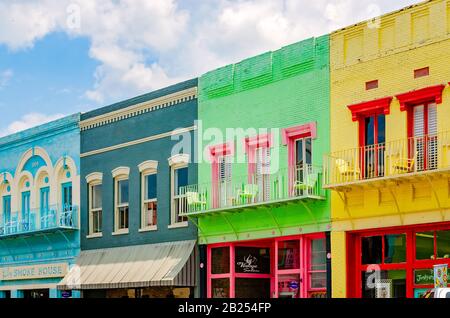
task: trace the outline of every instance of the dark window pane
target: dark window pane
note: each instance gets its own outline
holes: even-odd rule
[[[378,138],[377,143],[384,143],[385,141],[385,116],[384,114],[382,115],[378,115],[377,119],[378,121],[378,132],[377,130]]]
[[[365,120],[365,141],[366,141],[365,145],[373,145],[374,143],[374,117],[366,117]]]
[[[422,269],[418,270],[415,270],[414,273],[414,283],[417,285],[434,285],[434,273],[433,269]]]
[[[385,235],[385,251],[384,262],[389,264],[394,263],[402,263],[406,262],[406,234],[397,234],[395,235]]]
[[[296,141],[296,165],[298,166],[303,164],[304,157],[303,152],[303,139],[301,139]]]
[[[179,189],[188,185],[188,169],[187,167],[185,168],[177,169],[175,172],[175,189],[177,196],[180,192]]]
[[[152,174],[145,177],[146,189],[146,200],[152,199],[156,199],[157,197],[157,176],[156,174]]]
[[[393,270],[391,271],[380,271],[378,277],[373,273],[362,272],[362,294],[363,298],[406,298],[406,271],[402,270]]]
[[[300,269],[300,258],[299,254],[300,250],[300,243],[297,239],[293,241],[287,241],[279,242],[278,247],[278,268],[282,270],[287,269]]]
[[[420,233],[416,233],[416,259],[421,260],[429,260],[434,259],[434,232],[422,232]]]
[[[211,286],[211,292],[212,298],[229,298],[230,296],[230,282],[228,278],[224,278],[226,279],[212,279]]]
[[[270,279],[264,279],[242,278],[237,278],[235,281],[235,297],[238,298],[266,299],[270,297]]]
[[[228,247],[223,247],[219,248],[214,248],[211,250],[212,274],[223,274],[230,273],[230,248]]]
[[[236,273],[261,274],[270,274],[270,248],[239,247],[235,247],[235,269]]]
[[[448,231],[437,231],[436,235],[437,249],[437,257],[440,258],[450,258],[450,230],[446,230]]]
[[[122,180],[118,182],[119,192],[119,204],[124,204],[129,202],[129,181],[127,180]]]
[[[306,159],[305,157],[306,162],[304,163],[308,164],[312,164],[312,140],[311,138],[307,138],[305,141],[305,150]]]
[[[362,255],[362,263],[367,265],[368,264],[380,264],[382,260],[382,237],[380,236],[375,236],[373,237],[363,237],[361,241]]]

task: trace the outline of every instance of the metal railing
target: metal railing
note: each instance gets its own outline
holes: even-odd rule
[[[324,186],[341,185],[357,181],[388,177],[427,171],[431,171],[450,168],[450,132],[441,132],[441,133],[419,137],[413,137],[364,147],[360,147],[334,152],[324,157]]]
[[[78,228],[78,207],[73,205],[66,205],[64,206],[51,206],[45,209],[33,209],[26,213],[18,212],[14,212],[7,215],[3,215],[3,219],[0,223],[0,237],[24,234],[46,230],[66,228],[73,229]]]
[[[275,203],[282,201],[306,198],[315,198],[320,199],[325,197],[325,191],[322,187],[322,168],[310,165],[304,165],[278,171],[277,173],[248,176],[232,176],[226,180],[220,180],[216,183],[210,183],[191,185],[181,188],[179,197],[178,212],[180,216],[184,216],[194,213],[196,214],[213,210],[229,209],[252,205]]]

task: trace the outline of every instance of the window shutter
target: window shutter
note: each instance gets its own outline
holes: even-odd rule
[[[421,106],[415,106],[413,115],[414,117],[414,137],[422,137],[425,135],[424,126],[424,105],[419,105]]]
[[[438,133],[437,122],[437,105],[434,103],[428,105],[428,135],[430,136],[435,135]]]

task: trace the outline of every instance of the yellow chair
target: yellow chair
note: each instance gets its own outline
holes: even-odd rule
[[[336,159],[336,166],[338,169],[340,175],[346,177],[350,176],[354,176],[355,178],[359,179],[361,173],[359,168],[355,168],[350,166],[349,162],[348,162],[343,159]]]
[[[400,173],[400,174],[412,172],[418,152],[417,151],[413,157],[414,158],[400,158],[396,160],[393,164],[393,169],[394,173]]]

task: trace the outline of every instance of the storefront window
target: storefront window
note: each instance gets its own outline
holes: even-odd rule
[[[270,248],[246,247],[235,247],[235,269],[236,273],[255,274],[270,274]]]
[[[364,237],[361,239],[362,247],[362,264],[381,264],[382,260],[382,236],[375,236],[371,237]]]
[[[293,275],[280,275],[278,279],[278,290],[279,298],[299,298],[300,294],[300,275],[296,274],[291,274]]]
[[[431,232],[424,232],[416,233],[416,259],[419,260],[430,260],[434,259],[434,232],[430,231]]]
[[[382,271],[377,273],[371,272],[362,272],[362,294],[363,298],[406,298],[406,270],[391,270],[389,271]]]
[[[450,258],[450,230],[446,230],[448,231],[437,231],[436,234],[437,253],[437,257],[438,259],[443,258]]]
[[[384,258],[384,263],[390,264],[393,263],[402,263],[406,262],[406,234],[396,234],[394,235],[386,235],[384,238],[385,242],[384,253],[385,253]]]
[[[316,239],[311,241],[311,253],[310,278],[310,289],[326,289],[326,239]]]
[[[212,279],[211,283],[212,293],[212,298],[229,298],[230,296],[230,281],[227,277],[223,279]]]
[[[220,248],[215,248],[211,250],[212,273],[213,274],[226,274],[230,272],[230,248],[228,247],[222,247]]]
[[[282,270],[293,269],[300,269],[300,259],[299,255],[300,251],[300,240],[294,240],[292,241],[287,241],[279,242],[278,253],[278,269]]]
[[[420,269],[414,271],[414,284],[417,285],[434,285],[434,274],[433,269]]]
[[[248,298],[259,299],[270,298],[270,286],[271,282],[270,278],[236,278],[235,283],[235,298]]]

